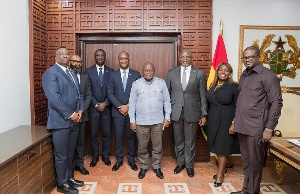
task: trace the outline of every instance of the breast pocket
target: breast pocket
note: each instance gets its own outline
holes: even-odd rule
[[[162,94],[162,90],[159,88],[156,89],[155,88],[153,92],[154,96],[153,95],[155,101],[156,100],[162,101],[163,95]]]
[[[137,93],[137,99],[138,101],[142,101],[145,100],[147,93],[146,95],[146,91],[142,90],[138,90]]]

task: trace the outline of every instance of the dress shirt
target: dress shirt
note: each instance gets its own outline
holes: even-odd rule
[[[124,70],[120,68],[120,72],[122,81],[123,83],[123,78]],[[128,68],[124,71],[126,71],[127,80],[128,80],[129,70],[129,68]]]
[[[104,65],[101,67],[97,65],[96,64],[97,70],[98,75],[99,77],[100,68],[102,68],[102,74],[104,77],[104,71],[105,73],[104,69]]]
[[[281,113],[282,103],[282,97],[280,83],[278,77],[270,69],[266,68],[261,64],[259,64],[253,68],[249,75],[246,68],[241,76],[239,84],[239,94],[238,99],[236,105],[235,124],[234,128],[235,131],[243,134],[252,136],[261,135],[265,128],[274,129],[278,122],[279,117]]]
[[[129,111],[130,123],[135,123],[139,125],[151,125],[161,123],[165,120],[163,119],[170,120],[171,108],[170,98],[167,86],[164,80],[163,80],[154,76],[150,84],[143,78],[136,80],[132,85],[129,101]],[[163,115],[165,111],[165,116]]]
[[[186,82],[188,85],[189,77],[190,77],[191,65],[190,65],[187,67],[181,66],[181,72],[180,70],[181,74],[181,77],[180,75],[181,79],[181,84],[182,82],[182,78],[184,70],[185,67],[186,69]]]
[[[80,83],[80,73],[77,73],[76,75],[78,79],[79,85]]]

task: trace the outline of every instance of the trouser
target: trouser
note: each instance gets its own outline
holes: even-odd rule
[[[240,147],[241,155],[243,166],[244,174],[245,174],[243,190],[245,193],[254,194],[255,194],[260,192],[260,186],[262,175],[263,161],[265,153],[265,144],[261,142],[258,146],[258,142],[261,138],[261,136],[250,136],[242,134],[238,134],[239,136]]]
[[[163,151],[162,150],[162,142],[163,130],[162,132],[163,124],[161,123],[157,124],[151,125],[137,125],[136,134],[137,134],[138,144],[138,156],[140,163],[140,168],[143,169],[148,169],[149,161],[149,154],[147,149],[149,141],[151,137],[152,145],[152,169],[156,169],[160,168],[160,165]]]

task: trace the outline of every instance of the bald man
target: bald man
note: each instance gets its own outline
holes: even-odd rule
[[[83,159],[84,151],[85,129],[86,127],[86,121],[88,121],[88,111],[87,111],[91,101],[92,97],[92,93],[89,78],[87,74],[83,74],[82,71],[82,62],[81,58],[77,55],[72,55],[70,58],[70,67],[74,72],[76,75],[78,79],[79,84],[80,92],[83,96],[84,102],[84,108],[80,123],[79,124],[79,129],[74,156],[73,161],[73,163],[74,169],[84,175],[88,175],[89,171],[85,169],[83,165],[84,163]]]
[[[134,148],[135,136],[134,132],[130,128],[130,123],[128,113],[128,107],[129,97],[132,85],[133,82],[141,77],[140,73],[129,68],[129,54],[123,51],[119,53],[118,58],[120,69],[117,70],[111,73],[109,80],[107,89],[108,97],[112,105],[112,115],[114,124],[116,141],[115,145],[116,153],[116,164],[113,166],[112,171],[117,171],[123,164],[123,146],[122,148],[123,140],[123,135],[125,132],[127,139],[127,158],[128,164],[134,171],[138,170],[137,166],[135,163]]]
[[[137,134],[138,142],[138,156],[140,163],[140,171],[138,175],[138,179],[143,179],[147,171],[149,162],[149,154],[147,150],[149,140],[151,137],[152,145],[152,168],[158,178],[163,179],[164,177],[160,167],[162,155],[162,139],[164,127],[168,127],[170,123],[171,106],[170,102],[170,98],[167,86],[164,80],[161,79],[154,76],[155,72],[154,64],[147,62],[143,67],[143,73],[144,77],[135,81],[132,85],[129,101],[129,106],[130,128]]]
[[[167,77],[167,84],[171,99],[172,109],[171,118],[173,122],[175,145],[175,149],[177,160],[177,165],[174,170],[174,174],[179,174],[185,167],[189,177],[194,177],[194,168],[193,170],[198,125],[203,126],[206,122],[207,109],[206,92],[206,78],[204,72],[192,65],[192,53],[188,50],[184,50],[180,52],[179,60],[181,65],[169,71]]]

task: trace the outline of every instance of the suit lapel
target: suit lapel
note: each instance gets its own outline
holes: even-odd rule
[[[177,83],[183,92],[183,90],[181,80],[181,67],[180,65],[177,69],[176,73],[175,71],[175,75],[176,77],[175,78]]]
[[[188,82],[185,90],[187,90],[195,78],[196,76],[196,71],[195,67],[191,65],[191,68],[189,80]]]
[[[229,82],[230,81],[226,80],[223,85],[215,90],[215,94],[216,93],[220,91],[226,87],[229,83]]]
[[[108,80],[109,74],[109,70],[107,66],[104,66],[104,75],[103,86],[107,84],[106,83]]]
[[[92,70],[92,76],[96,81],[98,83],[99,87],[101,87],[98,73],[97,69],[97,65],[94,65],[93,69]]]
[[[63,76],[64,76],[71,86],[77,91],[78,91],[77,87],[76,86],[73,81],[74,80],[70,80],[72,79],[63,71],[63,69],[56,64],[55,63],[56,70]]]

